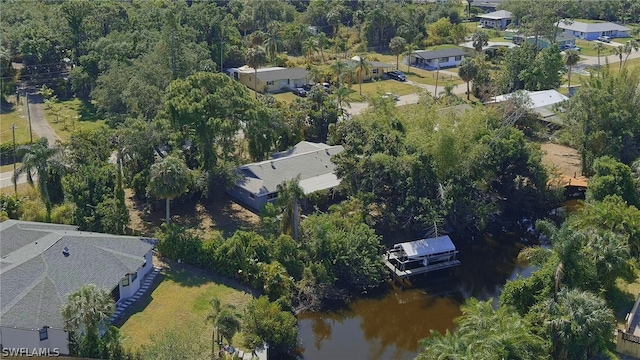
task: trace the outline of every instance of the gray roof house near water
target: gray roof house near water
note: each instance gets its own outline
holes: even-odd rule
[[[289,150],[274,154],[273,159],[260,162],[243,165],[236,169],[241,178],[229,192],[236,199],[253,210],[258,211],[268,202],[276,200],[278,195],[278,186],[284,182],[299,177],[299,185],[305,194],[312,193],[316,191],[330,189],[339,185],[340,181],[334,173],[334,165],[331,161],[331,157],[343,151],[343,146],[330,146],[325,144],[302,141]]]
[[[68,354],[68,333],[63,330],[64,322],[61,313],[69,294],[90,283],[110,291],[116,302],[132,296],[139,288],[142,280],[152,267],[152,250],[155,244],[154,240],[128,236],[119,236],[78,231],[76,226],[8,220],[0,223],[0,347],[48,350],[50,354]]]

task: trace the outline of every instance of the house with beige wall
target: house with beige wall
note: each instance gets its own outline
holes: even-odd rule
[[[251,89],[263,93],[276,93],[285,91],[289,91],[302,86],[308,83],[309,74],[305,69],[294,67],[290,68],[278,67],[260,68],[256,70],[246,65],[239,68],[231,68],[227,70],[228,75],[241,83]],[[257,73],[257,82],[254,80]]]
[[[363,81],[368,81],[374,79],[381,79],[386,71],[396,67],[393,65],[377,61],[370,61],[365,59],[368,64],[369,72],[363,76]],[[355,69],[357,69],[360,57],[356,55],[350,59],[345,61],[347,64]],[[357,82],[357,76],[353,79]]]

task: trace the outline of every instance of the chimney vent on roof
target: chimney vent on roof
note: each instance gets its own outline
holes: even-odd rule
[[[63,252],[62,252],[65,257],[68,257],[70,255],[69,248],[65,246],[63,249]]]

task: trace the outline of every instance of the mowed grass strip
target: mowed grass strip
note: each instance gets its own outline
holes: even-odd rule
[[[360,95],[360,88],[359,84],[353,84],[351,87],[351,93],[349,94],[348,101],[353,102],[359,102],[366,101],[366,99],[384,94],[388,92],[397,95],[406,95],[414,93],[418,93],[421,91],[418,87],[394,80],[380,80],[376,81],[366,82],[362,84],[362,95]]]
[[[57,102],[50,105],[44,103],[43,107],[46,120],[54,130],[59,137],[64,141],[68,140],[73,131],[80,130],[92,130],[97,129],[105,125],[105,121],[96,118],[94,109],[77,99],[74,99]]]
[[[222,304],[231,304],[241,313],[253,297],[248,288],[241,287],[231,280],[213,275],[193,267],[186,265],[173,263],[153,281],[160,283],[154,288],[150,288],[152,292],[139,299],[128,311],[129,317],[121,327],[124,346],[129,349],[138,349],[142,346],[150,343],[152,335],[172,330],[179,331],[185,331],[189,329],[195,329],[205,343],[210,342],[212,327],[205,320],[211,309],[209,302],[214,297],[220,298]],[[233,344],[237,346],[241,344],[243,334],[239,333],[234,338]]]
[[[10,104],[3,104],[0,114],[0,143],[13,142],[12,124],[16,124],[15,134],[17,144],[28,143],[30,140],[28,119],[25,113],[24,106],[15,104],[15,96],[9,96]],[[34,133],[34,141],[39,137]],[[22,102],[24,98],[25,97],[21,97]]]

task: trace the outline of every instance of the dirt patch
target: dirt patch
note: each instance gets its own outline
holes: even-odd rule
[[[544,143],[540,145],[544,153],[542,160],[543,165],[550,169],[551,173],[562,174],[571,177],[579,177],[581,174],[581,157],[577,150],[569,147],[552,143]]]
[[[197,229],[203,231],[205,237],[220,233],[227,238],[237,230],[255,230],[259,222],[259,216],[243,207],[226,194],[211,200],[202,200],[190,203],[172,204],[171,209],[171,220],[192,229]],[[125,190],[127,206],[130,210],[130,225],[131,229],[145,236],[153,236],[165,220],[164,206],[158,206],[151,211],[146,203],[135,199],[131,190]]]

